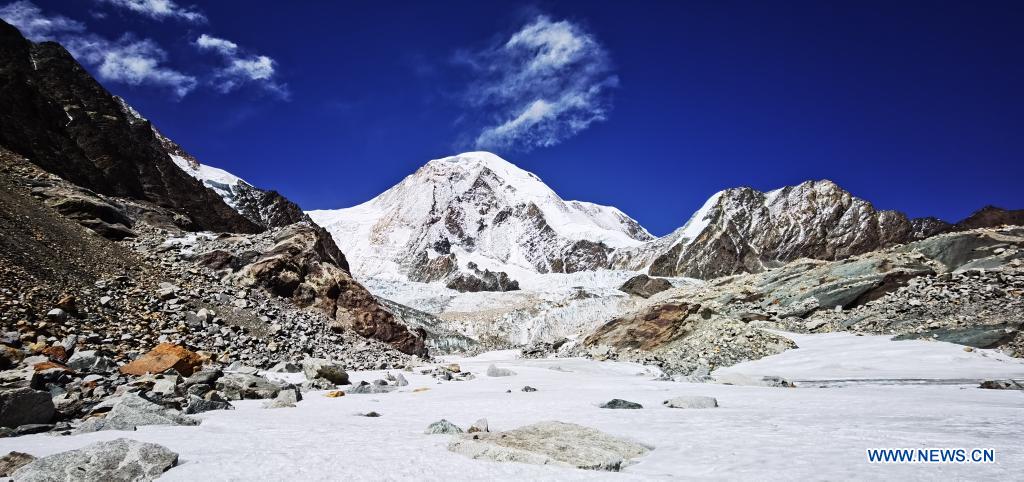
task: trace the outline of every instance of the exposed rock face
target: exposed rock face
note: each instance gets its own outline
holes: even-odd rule
[[[48,423],[53,418],[55,411],[54,405],[48,392],[24,388],[0,389],[0,426],[13,428],[23,425]]]
[[[298,223],[282,229],[277,235],[274,247],[234,275],[236,282],[244,286],[260,286],[279,296],[291,299],[300,306],[316,306],[332,317],[336,329],[351,329],[362,336],[384,341],[409,354],[425,354],[424,333],[414,333],[397,321],[391,313],[383,309],[373,296],[350,276],[346,260],[332,240],[321,228],[305,223]]]
[[[13,473],[13,472],[36,459],[36,457],[26,453],[12,451],[6,455],[0,458],[0,477],[10,477]]]
[[[986,206],[956,224],[957,230],[967,230],[979,228],[986,228],[1004,226],[1024,226],[1024,209],[1012,210],[1008,210],[993,206]]]
[[[615,437],[589,427],[563,422],[542,422],[505,432],[481,432],[463,435],[449,444],[449,450],[472,458],[504,462],[515,462],[541,465],[552,464],[592,470],[619,471],[633,459],[645,455],[650,449],[637,443]]]
[[[138,426],[155,425],[197,425],[198,421],[185,417],[179,411],[167,408],[145,399],[134,393],[127,393],[120,397],[106,400],[93,408],[94,417],[89,419],[78,428],[77,433],[84,433],[108,430],[119,430],[134,431]]]
[[[836,261],[802,260],[759,273],[725,277],[703,284],[670,289],[635,311],[607,322],[584,340],[594,356],[611,357],[618,355],[662,365],[667,371],[691,373],[711,369],[775,353],[793,345],[759,328],[772,328],[794,331],[853,330],[941,339],[970,346],[998,347],[1015,356],[1024,356],[1024,339],[1019,322],[1024,318],[1024,228],[1002,228],[944,234],[919,241]]]
[[[903,214],[892,211],[878,211],[869,203],[853,196],[830,181],[810,181],[765,193],[748,188],[729,189],[715,195],[679,230],[646,246],[619,254],[612,264],[637,268],[648,266],[651,276],[684,276],[706,279],[742,272],[759,272],[798,258],[839,259],[893,245],[907,240],[912,232],[912,225]]]
[[[644,298],[648,298],[660,292],[670,289],[672,285],[668,280],[661,278],[653,278],[643,274],[634,277],[626,281],[618,290]]]
[[[451,255],[462,257],[461,253],[472,253],[484,268],[500,272],[505,264],[540,273],[581,271],[606,267],[613,248],[634,246],[653,238],[639,224],[617,209],[576,201],[564,201],[538,178],[491,153],[473,152],[431,161],[388,191],[361,205],[346,209],[308,212],[314,221],[328,229],[338,243],[354,260],[354,273],[362,278],[385,272],[405,274],[414,280],[427,281],[442,279],[457,268]]]
[[[121,438],[114,440],[94,443],[80,449],[55,454],[37,459],[14,472],[14,480],[30,482],[75,481],[92,481],[101,480],[115,482],[134,482],[155,480],[178,463],[178,455],[161,445]]]
[[[187,215],[194,228],[220,231],[255,232],[261,229],[232,209],[214,193],[174,166],[147,122],[135,122],[123,111],[119,102],[84,70],[62,46],[51,42],[36,44],[29,42],[11,25],[0,21],[0,144],[51,172],[78,185],[101,194],[148,201]]]
[[[489,270],[480,270],[475,263],[470,262],[468,265],[470,272],[459,273],[447,282],[446,287],[462,292],[499,291],[514,291],[519,289],[519,285],[517,281],[510,279],[506,273],[502,272],[493,272]]]
[[[163,148],[178,167],[221,196],[226,203],[252,222],[265,228],[280,227],[303,221],[308,219],[299,206],[275,191],[260,189],[226,171],[202,164],[179,145],[160,133],[154,128],[154,133]],[[142,118],[122,100],[123,109],[136,120]]]

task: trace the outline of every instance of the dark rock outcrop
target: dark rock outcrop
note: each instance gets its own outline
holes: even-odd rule
[[[119,101],[90,76],[61,45],[51,42],[35,44],[25,39],[16,28],[0,20],[0,144],[50,172],[99,194],[146,201],[187,215],[194,229],[241,232],[258,232],[261,228],[232,209],[216,194],[174,165],[147,121],[137,121],[124,111]]]
[[[645,298],[649,298],[653,295],[671,288],[672,284],[668,280],[661,278],[653,278],[647,275],[641,274],[627,280],[619,289],[620,291]]]
[[[506,272],[493,272],[489,270],[480,270],[475,263],[471,262],[467,265],[471,272],[467,273],[465,272],[456,274],[445,284],[448,288],[463,292],[498,291],[512,291],[519,290],[519,286],[518,281],[510,279]]]
[[[275,246],[235,274],[235,281],[244,286],[260,286],[281,297],[289,298],[300,306],[317,306],[333,319],[333,327],[338,330],[351,329],[362,336],[386,342],[406,353],[424,355],[425,351],[423,332],[415,333],[395,319],[393,315],[382,307],[368,291],[350,276],[346,260],[331,238],[322,228],[306,223],[298,223],[282,229],[275,238]]]

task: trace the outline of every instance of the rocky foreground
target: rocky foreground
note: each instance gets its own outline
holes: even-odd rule
[[[802,348],[752,364],[738,364],[731,373],[712,374],[732,384],[672,382],[655,369],[638,364],[580,359],[520,359],[511,352],[493,352],[474,358],[451,358],[402,370],[347,371],[349,384],[334,390],[302,388],[328,372],[252,371],[243,367],[225,371],[211,386],[244,376],[299,388],[298,393],[287,388],[273,398],[230,400],[233,409],[186,414],[158,421],[155,415],[132,416],[136,429],[90,431],[68,435],[40,434],[0,439],[0,454],[15,451],[37,458],[21,474],[58,473],[88,456],[89,460],[119,462],[135,471],[160,471],[161,480],[290,479],[321,480],[352,479],[570,480],[714,477],[721,474],[763,480],[881,478],[956,477],[1012,478],[1020,464],[1019,435],[1012,422],[1019,414],[1019,390],[984,390],[977,385],[987,376],[1019,380],[1024,374],[1024,363],[984,348],[966,352],[959,345],[921,340],[887,341],[884,337],[834,334],[792,336]],[[989,447],[996,450],[997,464],[922,466],[866,463],[865,447],[902,447],[911,442],[925,446]],[[128,397],[100,419],[119,418],[146,405]],[[796,387],[758,386],[761,378],[774,375],[795,380]],[[155,444],[164,448],[122,452],[124,444]],[[165,450],[176,455],[176,466]]]

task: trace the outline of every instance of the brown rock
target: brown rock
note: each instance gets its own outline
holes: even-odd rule
[[[685,332],[685,319],[690,316],[699,312],[701,308],[700,304],[679,303],[665,303],[656,305],[646,310],[609,321],[584,340],[584,344],[590,346],[602,344],[620,348],[636,348],[648,350],[661,346],[676,338]]]
[[[45,355],[55,362],[60,363],[66,363],[69,357],[67,352],[64,347],[60,346],[49,346],[43,349],[42,349],[41,353]]]
[[[9,477],[18,469],[36,459],[36,457],[26,453],[13,451],[0,458],[0,477]]]
[[[190,376],[203,365],[206,359],[198,354],[178,345],[170,343],[162,343],[149,352],[120,368],[120,372],[124,374],[139,376],[149,373],[159,373],[172,368],[184,376]]]

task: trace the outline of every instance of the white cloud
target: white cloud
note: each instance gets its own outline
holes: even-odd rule
[[[203,23],[207,20],[204,14],[194,7],[181,7],[172,0],[97,0],[98,2],[129,10],[156,20],[161,20],[169,18],[175,19],[179,19],[195,23]]]
[[[95,68],[96,76],[102,80],[137,86],[142,85],[153,85],[170,89],[180,99],[196,87],[197,83],[195,78],[168,67],[164,63],[167,57],[167,53],[151,40],[139,39],[127,34],[114,41],[86,31],[84,24],[58,15],[46,17],[37,6],[28,1],[19,1],[0,8],[0,17],[19,28],[27,37],[35,41],[54,40],[59,42],[79,61]]]
[[[228,40],[211,36],[203,33],[194,43],[200,50],[217,52],[224,59],[224,65],[215,72],[213,81],[216,88],[223,93],[230,92],[246,84],[251,83],[259,86],[267,91],[286,99],[290,96],[287,86],[276,81],[276,62],[270,57],[263,55],[252,55],[244,54],[236,43]]]
[[[611,107],[611,92],[618,82],[606,51],[594,37],[578,25],[568,21],[554,21],[543,15],[539,15],[503,43],[477,53],[462,53],[457,60],[471,67],[478,77],[471,85],[466,98],[475,110],[495,113],[474,136],[475,148],[527,150],[554,145],[581,132],[595,122],[605,120]]]
[[[238,45],[235,43],[228,40],[210,36],[211,35],[203,34],[194,42],[201,49],[209,49],[217,51],[224,55],[233,55],[238,49]]]
[[[17,28],[28,38],[36,41],[53,39],[55,35],[73,32],[85,32],[85,26],[80,22],[59,15],[48,17],[44,16],[39,8],[28,0],[22,0],[0,7],[0,17]]]

